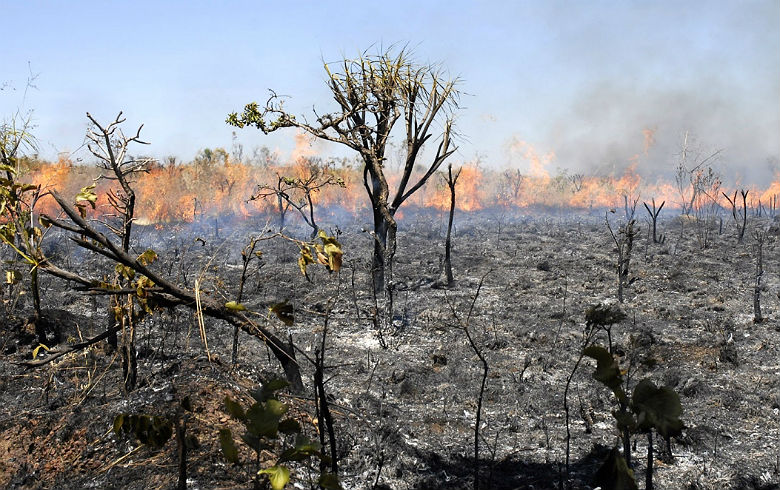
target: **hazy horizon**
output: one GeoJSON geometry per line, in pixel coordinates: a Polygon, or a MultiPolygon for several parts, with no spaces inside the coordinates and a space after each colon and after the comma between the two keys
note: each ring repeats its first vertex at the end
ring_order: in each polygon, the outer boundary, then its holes
{"type": "MultiPolygon", "coordinates": [[[[89,111],[101,121],[111,121],[121,109],[126,114],[128,133],[144,122],[142,137],[152,144],[138,152],[161,158],[171,154],[190,161],[201,148],[231,147],[233,130],[246,151],[263,145],[287,159],[297,145],[294,130],[266,136],[254,129],[235,130],[224,123],[226,115],[253,100],[264,101],[269,88],[289,96],[286,108],[297,114],[311,114],[312,106],[324,112],[331,106],[321,63],[396,44],[409,44],[419,61],[441,63],[451,76],[460,78],[463,96],[457,118],[459,152],[452,159],[455,164],[480,159],[484,166],[531,170],[534,156],[542,157],[552,174],[559,168],[588,174],[618,172],[634,162],[642,176],[650,179],[671,174],[682,137],[687,131],[704,153],[723,149],[717,167],[729,181],[762,182],[780,172],[780,1],[729,2],[430,2],[420,5],[408,1],[384,6],[357,3],[264,5],[251,2],[143,2],[106,4],[95,2],[54,3],[31,1],[5,5],[10,32],[5,47],[0,111],[6,121],[18,107],[32,112],[41,156],[55,159],[58,152],[73,152],[73,159],[89,158],[82,146],[89,111]],[[34,86],[23,99],[26,78],[37,74],[34,86]]],[[[312,150],[323,156],[352,156],[334,145],[319,144],[312,150]]]]}

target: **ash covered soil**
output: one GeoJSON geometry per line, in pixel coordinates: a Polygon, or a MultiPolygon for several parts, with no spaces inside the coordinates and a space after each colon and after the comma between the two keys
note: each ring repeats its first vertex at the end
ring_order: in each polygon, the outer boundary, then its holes
{"type": "MultiPolygon", "coordinates": [[[[335,420],[341,482],[345,488],[450,489],[473,488],[474,430],[483,367],[464,333],[464,322],[489,366],[480,424],[480,488],[557,488],[565,477],[566,433],[563,397],[565,385],[581,351],[587,306],[617,302],[616,248],[601,215],[529,217],[459,214],[453,241],[454,288],[439,286],[446,216],[428,214],[401,220],[395,271],[395,319],[391,328],[375,329],[369,283],[371,238],[358,225],[343,226],[344,265],[338,275],[310,267],[311,283],[299,273],[295,244],[278,239],[260,243],[264,258],[251,266],[243,304],[258,313],[257,321],[296,342],[308,394],[280,396],[311,437],[317,437],[309,357],[313,357],[328,317],[326,386],[335,420]],[[267,311],[270,305],[288,300],[295,308],[295,323],[289,328],[267,311]]],[[[206,317],[205,328],[211,359],[207,356],[195,316],[186,308],[157,312],[137,328],[139,388],[124,394],[119,356],[102,342],[34,369],[21,366],[38,344],[25,322],[31,311],[27,294],[10,310],[18,292],[4,285],[0,371],[0,486],[11,488],[173,488],[177,480],[176,438],[156,450],[112,432],[113,419],[120,413],[144,413],[172,417],[185,395],[192,401],[186,427],[197,442],[188,452],[188,488],[252,488],[255,471],[272,463],[273,452],[263,453],[258,464],[249,448],[238,442],[239,426],[224,410],[225,395],[249,405],[249,392],[265,379],[283,376],[277,363],[258,339],[240,333],[237,367],[230,363],[234,328],[206,317]],[[231,427],[239,445],[240,465],[229,464],[221,455],[218,430],[231,427]]],[[[656,488],[780,488],[780,246],[778,221],[754,218],[750,226],[770,226],[764,246],[762,305],[765,322],[753,323],[756,245],[749,229],[742,244],[727,222],[721,235],[714,228],[710,248],[701,249],[693,225],[674,218],[659,223],[666,243],[652,244],[643,221],[632,254],[630,281],[622,308],[628,318],[612,328],[612,339],[633,384],[646,377],[679,393],[685,428],[668,451],[657,441],[656,488]]],[[[241,271],[240,250],[261,225],[238,224],[233,231],[184,227],[137,229],[137,251],[153,248],[161,259],[154,265],[189,288],[200,275],[205,292],[234,300],[241,271]]],[[[571,486],[590,489],[595,472],[616,440],[613,394],[591,377],[596,364],[586,357],[573,377],[569,395],[571,486]]],[[[63,345],[100,334],[108,323],[107,298],[82,295],[64,282],[44,276],[42,298],[47,320],[61,329],[63,345]]],[[[59,263],[89,271],[95,277],[112,275],[113,266],[52,236],[49,251],[59,263]]],[[[634,470],[643,481],[647,439],[635,435],[634,470]]],[[[302,465],[293,467],[293,488],[312,488],[313,471],[302,465]]],[[[596,343],[607,345],[605,334],[596,343]]]]}

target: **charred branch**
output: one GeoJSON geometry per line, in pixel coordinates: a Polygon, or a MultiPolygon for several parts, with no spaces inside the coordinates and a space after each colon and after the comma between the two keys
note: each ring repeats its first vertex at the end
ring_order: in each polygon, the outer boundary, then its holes
{"type": "MultiPolygon", "coordinates": [[[[150,297],[167,304],[173,303],[182,305],[192,309],[196,309],[196,293],[175,284],[159,273],[142,263],[93,227],[66,201],[54,190],[51,194],[71,221],[70,223],[48,217],[53,226],[76,233],[93,241],[88,241],[84,238],[72,238],[78,245],[105,256],[115,262],[126,266],[150,279],[155,287],[146,291],[150,297]]],[[[302,381],[292,345],[279,338],[270,331],[258,325],[241,312],[233,310],[213,299],[200,297],[203,314],[213,318],[223,320],[266,343],[282,366],[293,388],[298,391],[302,390],[302,381]]],[[[98,293],[106,292],[106,288],[99,286],[99,281],[83,277],[46,263],[42,263],[41,270],[64,279],[74,281],[98,293]]]]}

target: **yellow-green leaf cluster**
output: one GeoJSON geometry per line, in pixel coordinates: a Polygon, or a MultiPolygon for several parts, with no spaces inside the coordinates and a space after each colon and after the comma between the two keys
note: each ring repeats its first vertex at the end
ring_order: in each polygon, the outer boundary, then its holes
{"type": "Polygon", "coordinates": [[[132,268],[122,264],[118,264],[115,266],[115,270],[119,276],[131,282],[135,277],[135,272],[132,268]]]}
{"type": "Polygon", "coordinates": [[[263,469],[258,472],[259,475],[268,475],[271,486],[273,490],[282,490],[290,480],[290,472],[288,468],[282,465],[278,465],[269,468],[263,469]]]}
{"type": "Polygon", "coordinates": [[[158,254],[153,250],[149,249],[137,257],[138,263],[144,266],[148,266],[154,262],[158,259],[158,254]]]}
{"type": "Polygon", "coordinates": [[[94,191],[96,187],[94,183],[81,189],[79,193],[75,197],[75,203],[82,218],[86,218],[86,206],[89,205],[94,210],[96,206],[97,195],[94,191]]]}
{"type": "Polygon", "coordinates": [[[307,276],[307,266],[315,263],[314,258],[308,245],[302,244],[300,247],[300,255],[298,259],[298,264],[301,271],[303,275],[307,276]]]}
{"type": "Polygon", "coordinates": [[[343,256],[342,246],[335,237],[327,235],[324,231],[320,230],[318,236],[322,243],[317,243],[297,242],[300,249],[300,255],[298,261],[299,267],[303,275],[307,276],[307,266],[313,264],[317,263],[326,267],[329,272],[338,272],[342,266],[343,256]]]}
{"type": "Polygon", "coordinates": [[[235,301],[230,301],[226,303],[225,302],[225,307],[233,311],[246,311],[247,309],[244,305],[235,301]]]}
{"type": "Polygon", "coordinates": [[[327,264],[329,271],[336,272],[341,269],[343,253],[341,244],[333,236],[328,236],[322,229],[319,233],[319,237],[323,243],[323,249],[324,253],[327,257],[327,264]]]}

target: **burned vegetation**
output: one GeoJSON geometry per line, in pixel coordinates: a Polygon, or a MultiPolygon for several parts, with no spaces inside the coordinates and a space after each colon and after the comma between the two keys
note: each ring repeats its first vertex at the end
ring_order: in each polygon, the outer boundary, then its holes
{"type": "Polygon", "coordinates": [[[337,163],[309,158],[283,166],[261,151],[250,165],[243,149],[204,151],[190,164],[130,157],[141,140],[141,129],[125,137],[122,114],[106,125],[90,117],[89,138],[94,168],[34,160],[34,142],[25,123],[3,129],[0,189],[0,235],[3,264],[2,321],[0,484],[12,488],[371,488],[375,489],[660,488],[777,488],[780,475],[780,279],[780,215],[774,190],[726,192],[707,162],[678,162],[678,202],[657,193],[636,209],[643,189],[633,177],[523,175],[513,171],[490,173],[476,166],[440,167],[454,150],[449,138],[456,91],[435,69],[413,64],[404,53],[355,59],[327,72],[338,108],[310,125],[286,114],[274,93],[264,108],[253,104],[229,121],[269,131],[291,127],[354,146],[361,160],[337,163]],[[396,174],[384,165],[391,122],[399,121],[409,151],[396,174]],[[426,161],[420,148],[431,138],[438,142],[426,161]]]}

